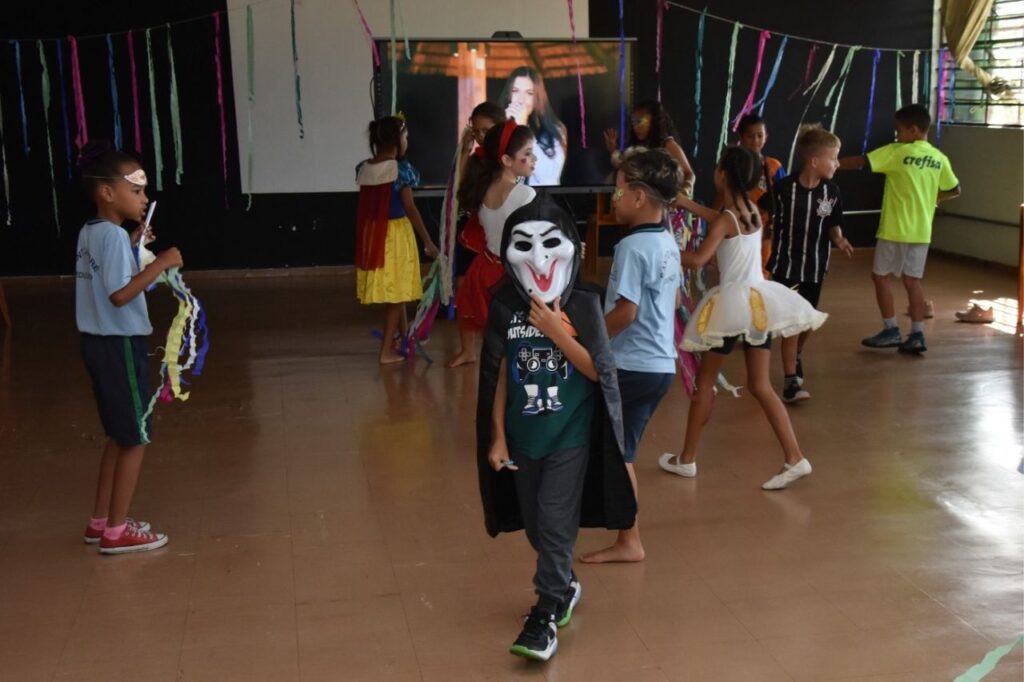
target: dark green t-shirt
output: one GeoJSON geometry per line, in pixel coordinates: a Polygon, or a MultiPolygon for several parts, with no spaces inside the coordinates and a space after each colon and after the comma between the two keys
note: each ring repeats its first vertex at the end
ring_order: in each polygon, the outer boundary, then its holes
{"type": "Polygon", "coordinates": [[[508,367],[507,397],[505,419],[506,440],[512,457],[524,455],[536,460],[562,449],[584,446],[589,440],[596,384],[577,371],[555,344],[516,312],[512,317],[507,330],[505,355],[508,367]]]}

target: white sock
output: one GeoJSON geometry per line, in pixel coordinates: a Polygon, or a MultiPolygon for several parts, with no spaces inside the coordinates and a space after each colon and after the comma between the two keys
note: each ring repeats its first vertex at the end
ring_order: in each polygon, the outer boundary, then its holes
{"type": "Polygon", "coordinates": [[[896,317],[889,318],[883,318],[884,329],[894,329],[898,328],[898,323],[896,317]]]}
{"type": "Polygon", "coordinates": [[[923,325],[924,325],[923,321],[912,321],[911,328],[912,333],[919,333],[917,332],[923,333],[923,325]]]}

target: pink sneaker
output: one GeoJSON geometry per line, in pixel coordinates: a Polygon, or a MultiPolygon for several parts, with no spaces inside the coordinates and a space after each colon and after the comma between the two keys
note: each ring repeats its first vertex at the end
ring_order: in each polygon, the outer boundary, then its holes
{"type": "MultiPolygon", "coordinates": [[[[98,544],[102,538],[103,530],[94,530],[87,525],[83,538],[84,542],[88,544],[98,544]]],[[[140,531],[145,532],[149,531],[151,527],[149,522],[139,522],[129,517],[126,520],[129,528],[134,528],[140,531]]]]}

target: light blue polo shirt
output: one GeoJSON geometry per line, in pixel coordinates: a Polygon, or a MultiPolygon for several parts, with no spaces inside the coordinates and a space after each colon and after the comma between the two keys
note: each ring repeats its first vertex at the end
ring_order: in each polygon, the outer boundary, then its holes
{"type": "Polygon", "coordinates": [[[147,336],[153,333],[143,292],[121,307],[115,307],[110,300],[111,294],[123,288],[139,271],[132,249],[129,235],[125,229],[106,220],[98,219],[86,222],[79,234],[76,258],[76,318],[79,332],[107,336],[147,336]]]}
{"type": "Polygon", "coordinates": [[[631,324],[610,340],[617,368],[632,371],[658,373],[675,373],[677,352],[674,340],[677,291],[680,287],[681,263],[679,247],[667,228],[661,225],[642,225],[635,228],[616,245],[608,287],[605,308],[606,314],[614,308],[618,299],[623,298],[637,305],[637,316],[631,324]]]}

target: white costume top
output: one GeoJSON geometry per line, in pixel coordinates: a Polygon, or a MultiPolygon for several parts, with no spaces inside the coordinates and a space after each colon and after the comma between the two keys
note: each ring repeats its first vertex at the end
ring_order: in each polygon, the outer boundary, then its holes
{"type": "Polygon", "coordinates": [[[482,203],[478,211],[478,218],[484,230],[488,250],[494,255],[500,256],[500,250],[502,237],[506,220],[512,212],[533,200],[536,194],[533,188],[523,184],[517,184],[511,191],[502,205],[496,209],[491,209],[482,203]]]}
{"type": "MultiPolygon", "coordinates": [[[[744,235],[739,229],[739,222],[731,211],[725,210],[737,226],[738,235],[722,241],[717,252],[721,284],[709,290],[691,315],[683,336],[682,347],[688,351],[704,351],[723,345],[724,339],[742,335],[750,345],[763,345],[769,335],[787,337],[819,328],[829,315],[816,310],[798,293],[776,282],[764,279],[761,261],[762,234],[760,229],[744,235]]],[[[760,216],[754,213],[751,217],[760,228],[760,216]]]]}

